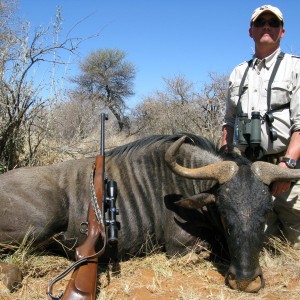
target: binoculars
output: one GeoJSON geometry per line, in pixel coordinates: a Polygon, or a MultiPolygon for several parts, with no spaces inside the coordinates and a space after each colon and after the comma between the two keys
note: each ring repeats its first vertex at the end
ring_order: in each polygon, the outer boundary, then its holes
{"type": "MultiPolygon", "coordinates": [[[[260,112],[253,111],[250,119],[248,119],[248,115],[245,113],[241,113],[238,120],[238,143],[241,145],[259,145],[261,142],[261,123],[260,112]]],[[[269,127],[269,137],[272,142],[277,140],[278,136],[277,132],[272,128],[272,124],[274,121],[274,117],[272,112],[268,112],[264,115],[264,119],[267,123],[269,127]]]]}
{"type": "Polygon", "coordinates": [[[238,143],[241,145],[259,145],[261,142],[261,127],[260,112],[254,111],[253,110],[251,117],[251,119],[248,119],[248,114],[246,113],[241,113],[238,120],[238,143]]]}

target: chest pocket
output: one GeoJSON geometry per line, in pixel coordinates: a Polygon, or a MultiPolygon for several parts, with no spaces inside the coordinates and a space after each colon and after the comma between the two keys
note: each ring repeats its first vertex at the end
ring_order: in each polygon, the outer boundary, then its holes
{"type": "MultiPolygon", "coordinates": [[[[230,98],[234,100],[235,104],[238,102],[239,96],[240,86],[240,82],[234,82],[230,87],[229,89],[230,93],[230,98]]],[[[242,88],[241,89],[241,99],[247,94],[248,88],[248,82],[245,82],[242,88]]]]}
{"type": "Polygon", "coordinates": [[[271,108],[273,109],[279,106],[290,102],[292,94],[294,87],[292,82],[290,81],[275,81],[272,83],[271,92],[271,108]]]}

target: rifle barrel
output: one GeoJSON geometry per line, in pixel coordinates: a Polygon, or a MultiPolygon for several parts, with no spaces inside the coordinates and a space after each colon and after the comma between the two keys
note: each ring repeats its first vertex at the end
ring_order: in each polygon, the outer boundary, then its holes
{"type": "Polygon", "coordinates": [[[105,131],[105,120],[108,120],[108,114],[106,113],[101,113],[101,129],[100,146],[100,155],[104,157],[105,153],[105,137],[104,139],[105,131]]]}

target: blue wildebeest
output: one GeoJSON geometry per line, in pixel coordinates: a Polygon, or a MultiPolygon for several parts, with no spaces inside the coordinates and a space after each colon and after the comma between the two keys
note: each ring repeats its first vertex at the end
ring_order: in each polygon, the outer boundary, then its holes
{"type": "MultiPolygon", "coordinates": [[[[267,213],[273,208],[269,186],[272,181],[280,179],[300,178],[299,172],[282,168],[266,163],[251,163],[240,156],[224,157],[218,153],[216,147],[205,139],[192,135],[187,138],[179,135],[152,136],[117,148],[107,153],[106,162],[107,177],[114,179],[118,185],[118,205],[120,213],[118,220],[120,224],[118,250],[119,256],[134,255],[145,245],[147,237],[151,239],[151,244],[162,245],[168,255],[182,254],[199,239],[209,238],[213,234],[207,234],[207,230],[222,232],[226,240],[230,256],[230,265],[227,275],[227,282],[230,287],[248,292],[256,292],[263,286],[264,282],[259,262],[259,255],[264,239],[264,226],[267,213]]],[[[30,227],[35,244],[47,244],[54,235],[64,245],[69,248],[82,243],[85,237],[80,232],[80,223],[86,221],[88,205],[90,200],[89,179],[94,163],[94,158],[63,162],[55,165],[30,168],[20,168],[0,175],[0,204],[1,208],[0,229],[0,242],[21,242],[30,227]]]]}

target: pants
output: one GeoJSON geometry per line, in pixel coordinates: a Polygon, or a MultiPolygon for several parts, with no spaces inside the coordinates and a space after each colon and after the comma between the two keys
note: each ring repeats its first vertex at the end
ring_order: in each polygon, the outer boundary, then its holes
{"type": "MultiPolygon", "coordinates": [[[[267,237],[272,236],[279,236],[281,233],[291,244],[300,249],[300,180],[295,183],[295,184],[290,191],[281,194],[273,198],[274,203],[274,207],[273,212],[269,216],[267,220],[265,234],[266,232],[267,237]]],[[[298,159],[297,165],[298,169],[300,166],[300,161],[298,159]]]]}

